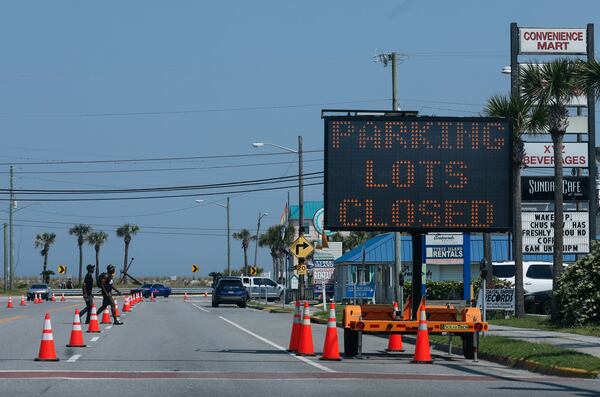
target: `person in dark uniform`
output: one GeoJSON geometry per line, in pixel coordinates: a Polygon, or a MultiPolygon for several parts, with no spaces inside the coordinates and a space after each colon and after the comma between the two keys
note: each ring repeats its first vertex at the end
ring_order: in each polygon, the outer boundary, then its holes
{"type": "Polygon", "coordinates": [[[98,286],[100,287],[103,299],[102,306],[98,309],[98,313],[102,313],[104,309],[110,305],[112,310],[113,322],[114,325],[120,325],[124,323],[120,322],[116,316],[116,309],[114,300],[112,297],[112,293],[113,289],[119,296],[122,293],[114,287],[113,280],[115,269],[114,265],[107,265],[107,273],[102,273],[99,275],[98,286]]]}
{"type": "Polygon", "coordinates": [[[93,291],[92,293],[93,285],[93,273],[95,269],[94,265],[89,264],[86,268],[88,272],[85,277],[82,287],[83,293],[83,297],[87,307],[80,311],[79,315],[81,317],[85,314],[87,314],[85,324],[89,324],[91,311],[91,307],[93,303],[93,291]]]}

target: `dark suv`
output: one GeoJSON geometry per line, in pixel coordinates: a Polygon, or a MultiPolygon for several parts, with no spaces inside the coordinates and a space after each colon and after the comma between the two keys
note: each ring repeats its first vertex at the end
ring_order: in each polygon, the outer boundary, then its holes
{"type": "Polygon", "coordinates": [[[219,304],[236,304],[241,308],[246,308],[247,294],[245,287],[243,286],[241,278],[237,277],[220,277],[216,282],[212,296],[212,307],[218,307],[219,304]]]}

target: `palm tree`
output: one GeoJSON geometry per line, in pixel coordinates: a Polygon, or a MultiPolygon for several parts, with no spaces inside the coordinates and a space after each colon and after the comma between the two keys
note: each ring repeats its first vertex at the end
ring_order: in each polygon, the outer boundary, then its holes
{"type": "MultiPolygon", "coordinates": [[[[553,144],[555,189],[554,194],[554,243],[553,266],[553,291],[557,288],[563,265],[563,162],[562,149],[564,136],[569,123],[567,107],[573,97],[579,95],[582,91],[581,80],[578,63],[565,59],[557,59],[539,66],[524,67],[520,69],[519,77],[523,96],[541,107],[547,108],[548,114],[548,125],[553,144]]],[[[552,318],[556,321],[558,314],[558,302],[555,294],[552,300],[552,318]]]]}
{"type": "Polygon", "coordinates": [[[81,224],[77,224],[79,225],[75,225],[69,229],[69,234],[77,236],[77,240],[79,251],[79,270],[78,285],[81,285],[82,275],[83,253],[83,245],[87,237],[92,230],[92,226],[81,224]]]}
{"type": "Polygon", "coordinates": [[[247,252],[250,242],[256,240],[256,236],[252,235],[250,231],[244,228],[238,232],[234,232],[232,235],[233,238],[241,241],[241,246],[243,250],[244,260],[244,264],[245,274],[248,274],[248,261],[247,252]]]}
{"type": "Polygon", "coordinates": [[[120,284],[125,280],[125,276],[127,271],[129,245],[133,236],[139,231],[139,226],[132,224],[127,223],[117,229],[116,232],[117,236],[123,238],[125,243],[124,256],[123,274],[120,280],[120,284]]]}
{"type": "Polygon", "coordinates": [[[51,245],[55,243],[56,237],[56,233],[45,233],[41,234],[37,234],[34,243],[36,248],[42,247],[41,254],[44,258],[43,269],[42,273],[44,282],[49,284],[49,274],[47,269],[47,265],[49,250],[51,245]]]}
{"type": "Polygon", "coordinates": [[[586,87],[595,98],[600,98],[600,64],[596,59],[592,59],[586,62],[582,62],[578,64],[579,86],[586,87]]]}
{"type": "Polygon", "coordinates": [[[96,262],[95,273],[96,279],[98,279],[99,273],[100,263],[99,258],[99,254],[101,246],[106,242],[108,238],[108,234],[102,231],[97,231],[89,234],[87,238],[88,245],[94,246],[96,257],[96,262]]]}
{"type": "Polygon", "coordinates": [[[273,262],[273,272],[275,280],[279,280],[282,278],[284,271],[284,261],[287,247],[292,244],[295,231],[294,226],[274,225],[269,228],[265,233],[261,235],[258,242],[260,247],[269,246],[273,262]]]}
{"type": "Polygon", "coordinates": [[[522,249],[522,220],[521,171],[524,165],[524,158],[525,154],[523,136],[525,134],[535,134],[542,133],[547,124],[547,113],[545,108],[536,106],[527,101],[523,97],[516,95],[510,97],[495,95],[488,100],[484,112],[487,116],[507,118],[512,124],[512,136],[513,152],[512,156],[513,186],[513,249],[515,264],[515,316],[520,317],[524,316],[523,258],[522,249]]]}

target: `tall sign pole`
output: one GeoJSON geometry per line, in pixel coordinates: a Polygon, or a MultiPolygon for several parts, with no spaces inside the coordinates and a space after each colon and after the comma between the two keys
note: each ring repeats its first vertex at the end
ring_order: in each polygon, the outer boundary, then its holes
{"type": "MultiPolygon", "coordinates": [[[[304,183],[303,178],[303,142],[302,137],[300,134],[298,137],[298,150],[299,172],[299,201],[298,205],[299,211],[299,235],[300,237],[304,235],[304,196],[303,187],[304,183]]],[[[300,275],[299,278],[300,300],[305,300],[305,275],[300,275]]]]}
{"type": "MultiPolygon", "coordinates": [[[[597,179],[595,140],[595,97],[591,91],[587,93],[588,119],[588,154],[589,158],[588,162],[589,166],[590,191],[589,212],[589,223],[590,239],[596,239],[596,219],[598,210],[597,179]]],[[[594,24],[587,24],[587,56],[588,60],[594,60],[594,24]]]]}
{"type": "Polygon", "coordinates": [[[12,164],[10,167],[10,184],[9,207],[9,267],[10,267],[8,284],[10,289],[14,288],[13,287],[14,267],[14,261],[13,238],[13,223],[14,201],[14,195],[13,191],[14,187],[13,182],[13,174],[14,170],[12,164]]]}

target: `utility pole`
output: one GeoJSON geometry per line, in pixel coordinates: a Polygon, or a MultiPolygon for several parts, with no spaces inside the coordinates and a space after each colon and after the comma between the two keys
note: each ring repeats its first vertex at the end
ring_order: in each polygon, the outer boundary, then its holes
{"type": "Polygon", "coordinates": [[[267,215],[267,213],[261,214],[263,213],[259,212],[257,223],[256,241],[255,245],[254,264],[253,264],[256,268],[257,264],[257,256],[259,240],[259,235],[260,225],[261,219],[267,215]]]}
{"type": "Polygon", "coordinates": [[[14,172],[12,164],[10,168],[9,207],[9,268],[10,266],[8,285],[11,290],[13,289],[14,267],[14,261],[13,238],[13,223],[14,199],[14,195],[13,188],[14,190],[13,180],[14,172]]]}
{"type": "MultiPolygon", "coordinates": [[[[403,302],[403,289],[400,285],[400,279],[402,275],[402,263],[401,240],[402,236],[400,232],[394,232],[395,242],[394,246],[395,250],[395,261],[393,267],[394,300],[397,302],[403,302]]],[[[395,111],[400,110],[397,94],[397,67],[398,55],[395,51],[390,53],[380,53],[374,57],[374,62],[379,62],[383,63],[384,67],[387,67],[388,63],[391,63],[392,75],[392,110],[395,111]]],[[[408,57],[402,54],[400,59],[404,60],[408,57]]]]}
{"type": "Polygon", "coordinates": [[[8,249],[7,245],[8,241],[8,226],[5,222],[3,226],[4,235],[3,233],[4,241],[4,291],[6,292],[8,289],[9,272],[8,253],[8,249]]]}
{"type": "Polygon", "coordinates": [[[230,221],[230,199],[231,198],[227,197],[226,205],[227,217],[227,270],[228,276],[231,276],[231,242],[230,221]]]}
{"type": "MultiPolygon", "coordinates": [[[[299,236],[304,236],[304,211],[303,172],[303,144],[302,137],[300,134],[298,137],[298,148],[299,170],[299,202],[298,206],[299,210],[299,236]]],[[[305,275],[300,275],[299,278],[300,300],[305,300],[305,275]]]]}

